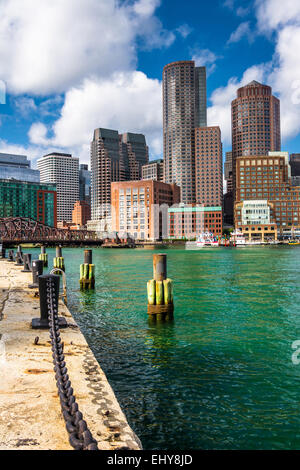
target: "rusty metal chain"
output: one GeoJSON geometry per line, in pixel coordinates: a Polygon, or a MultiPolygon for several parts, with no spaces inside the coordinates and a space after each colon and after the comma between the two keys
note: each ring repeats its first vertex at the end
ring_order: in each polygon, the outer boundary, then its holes
{"type": "Polygon", "coordinates": [[[52,346],[54,368],[56,381],[63,415],[66,425],[67,432],[69,433],[69,441],[71,446],[76,450],[99,450],[96,442],[88,428],[86,421],[83,420],[83,416],[79,409],[74,395],[65,361],[64,351],[64,345],[61,340],[58,316],[58,308],[56,304],[54,281],[50,277],[47,281],[47,296],[48,314],[50,329],[50,335],[52,346]]]}

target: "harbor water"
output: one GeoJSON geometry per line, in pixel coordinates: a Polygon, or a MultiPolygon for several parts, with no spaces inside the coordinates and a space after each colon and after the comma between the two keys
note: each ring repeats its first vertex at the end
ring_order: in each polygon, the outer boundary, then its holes
{"type": "MultiPolygon", "coordinates": [[[[93,261],[96,265],[96,291],[79,292],[79,266],[83,261],[83,249],[63,248],[67,275],[69,307],[112,386],[132,428],[141,439],[144,449],[300,449],[300,366],[292,362],[292,343],[300,338],[300,247],[271,246],[264,247],[205,249],[192,252],[177,248],[162,250],[168,254],[168,276],[174,280],[175,314],[173,322],[152,324],[148,319],[147,310],[146,283],[152,276],[152,264],[153,250],[93,249],[93,261]]],[[[55,249],[48,249],[50,266],[55,255],[55,249]]],[[[39,250],[31,250],[32,254],[36,257],[39,250]]]]}

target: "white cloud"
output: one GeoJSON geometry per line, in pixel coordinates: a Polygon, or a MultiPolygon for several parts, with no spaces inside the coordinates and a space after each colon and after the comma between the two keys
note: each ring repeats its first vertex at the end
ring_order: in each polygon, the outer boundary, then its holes
{"type": "Polygon", "coordinates": [[[225,143],[230,144],[231,140],[231,101],[235,98],[237,88],[244,85],[254,79],[272,86],[273,92],[281,101],[281,128],[283,141],[300,134],[300,63],[299,59],[300,41],[300,2],[296,0],[287,0],[283,2],[279,0],[256,0],[256,12],[258,27],[258,32],[270,35],[275,34],[275,51],[271,62],[255,65],[246,70],[241,80],[234,77],[229,80],[227,86],[215,90],[211,97],[212,106],[208,110],[209,124],[214,125],[220,124],[225,143]]]}
{"type": "Polygon", "coordinates": [[[248,15],[250,12],[250,7],[238,7],[236,11],[237,16],[243,17],[248,15]]]}
{"type": "Polygon", "coordinates": [[[274,30],[281,26],[286,25],[289,23],[296,24],[300,25],[300,2],[297,0],[256,0],[256,17],[257,15],[259,29],[266,32],[267,31],[274,30]]]}
{"type": "Polygon", "coordinates": [[[183,24],[176,29],[176,30],[184,39],[188,37],[193,30],[188,24],[183,24]]]}
{"type": "Polygon", "coordinates": [[[232,32],[227,44],[230,44],[238,42],[244,37],[246,37],[250,43],[251,42],[253,41],[253,34],[250,27],[250,22],[242,22],[237,28],[236,30],[232,32]]]}
{"type": "Polygon", "coordinates": [[[160,0],[138,0],[121,4],[113,0],[25,0],[0,0],[0,77],[7,83],[9,91],[18,94],[44,95],[64,92],[73,86],[77,86],[86,77],[107,77],[117,71],[133,70],[136,64],[136,43],[139,38],[145,47],[161,47],[170,45],[175,39],[174,33],[165,30],[158,19],[154,16],[155,10],[160,4],[160,0]]]}
{"type": "Polygon", "coordinates": [[[235,0],[225,0],[223,4],[224,6],[228,8],[233,9],[234,7],[235,0]]]}
{"type": "Polygon", "coordinates": [[[36,167],[36,160],[46,154],[52,152],[52,147],[48,148],[35,146],[30,145],[26,146],[16,144],[12,144],[6,141],[7,140],[0,139],[0,153],[5,153],[22,155],[26,155],[33,162],[32,167],[36,167]]]}
{"type": "Polygon", "coordinates": [[[209,75],[215,70],[216,66],[216,62],[219,57],[213,52],[208,49],[198,49],[193,51],[192,52],[192,60],[194,60],[196,66],[206,66],[207,68],[207,75],[209,75]]]}
{"type": "Polygon", "coordinates": [[[36,111],[37,107],[34,100],[32,98],[26,97],[22,97],[15,99],[15,106],[17,111],[21,116],[26,117],[31,113],[36,111]]]}
{"type": "Polygon", "coordinates": [[[89,144],[92,139],[93,130],[98,127],[115,129],[121,132],[126,131],[144,133],[150,148],[151,155],[160,156],[162,151],[162,114],[161,83],[157,80],[149,79],[143,72],[135,72],[122,72],[114,74],[111,78],[98,80],[86,79],[81,86],[72,89],[66,93],[65,102],[60,117],[55,123],[51,131],[53,135],[49,137],[45,125],[41,123],[34,123],[29,132],[30,141],[34,144],[48,146],[58,146],[66,149],[70,148],[85,161],[89,161],[89,144]]]}
{"type": "Polygon", "coordinates": [[[273,61],[273,67],[267,77],[267,83],[273,87],[273,92],[281,99],[281,125],[283,140],[292,137],[300,133],[300,105],[298,101],[295,97],[299,92],[300,70],[299,54],[300,46],[300,2],[297,0],[287,0],[283,3],[277,0],[260,0],[256,2],[257,9],[256,12],[258,22],[258,26],[262,32],[269,34],[275,32],[276,38],[276,46],[273,61]]]}

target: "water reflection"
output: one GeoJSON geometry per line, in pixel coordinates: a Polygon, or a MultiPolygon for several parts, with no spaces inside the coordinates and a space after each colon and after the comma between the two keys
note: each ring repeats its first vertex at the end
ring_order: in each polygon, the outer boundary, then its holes
{"type": "Polygon", "coordinates": [[[188,252],[179,249],[159,250],[168,253],[168,276],[174,279],[175,314],[173,320],[154,319],[147,315],[146,285],[152,274],[152,252],[143,250],[92,250],[96,267],[96,292],[79,292],[79,267],[83,257],[82,250],[64,249],[69,291],[69,304],[92,349],[108,377],[131,425],[140,437],[145,449],[269,449],[298,449],[300,420],[298,389],[297,385],[300,378],[300,366],[294,366],[291,361],[291,344],[300,337],[299,313],[300,295],[300,251],[289,247],[249,248],[188,252]]]}

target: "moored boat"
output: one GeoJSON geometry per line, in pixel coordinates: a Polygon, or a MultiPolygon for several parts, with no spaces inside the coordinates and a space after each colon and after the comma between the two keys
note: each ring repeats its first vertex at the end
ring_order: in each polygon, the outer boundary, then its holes
{"type": "Polygon", "coordinates": [[[231,234],[230,243],[231,245],[237,247],[241,247],[246,246],[246,240],[241,230],[237,229],[231,234]]]}

